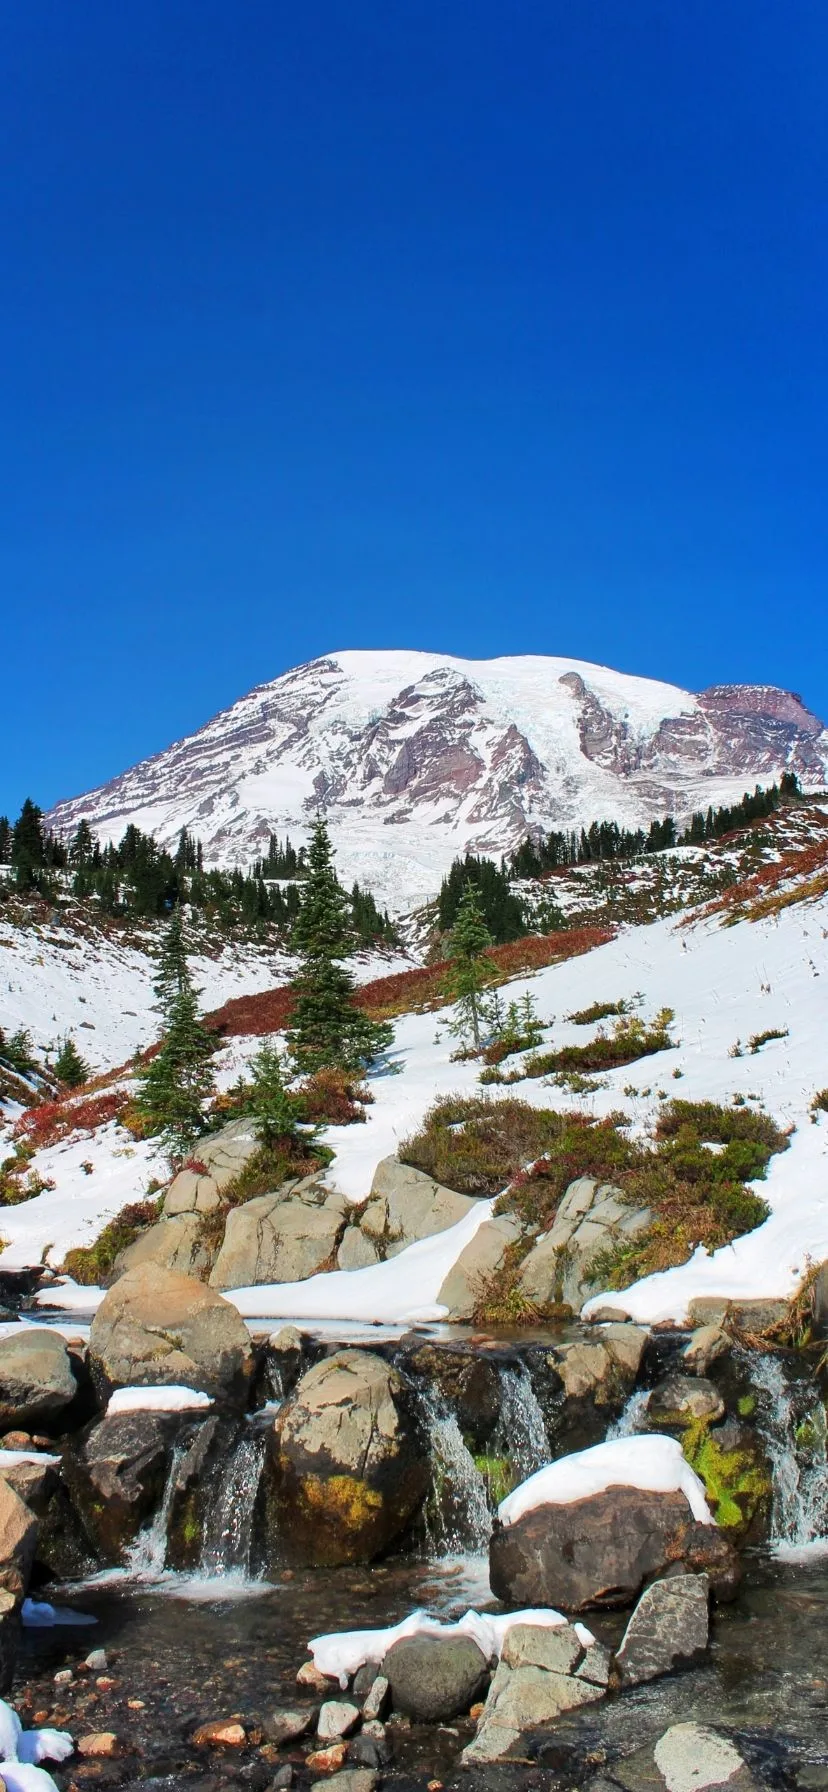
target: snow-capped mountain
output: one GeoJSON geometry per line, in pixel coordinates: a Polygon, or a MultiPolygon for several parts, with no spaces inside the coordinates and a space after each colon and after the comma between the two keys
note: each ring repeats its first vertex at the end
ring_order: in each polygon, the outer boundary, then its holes
{"type": "Polygon", "coordinates": [[[56,805],[49,821],[64,833],[85,816],[101,837],[117,838],[131,821],[169,846],[184,825],[203,841],[207,862],[247,864],[264,850],[271,830],[301,840],[317,811],[326,813],[344,879],[360,878],[395,909],[432,895],[455,855],[468,849],[500,856],[532,831],[575,826],[608,816],[631,826],[672,811],[680,820],[699,807],[735,800],[749,787],[792,769],[812,788],[828,777],[828,731],[794,694],[770,686],[718,685],[696,696],[673,686],[569,659],[530,656],[476,662],[421,651],[335,652],[258,687],[198,731],[89,794],[56,805]]]}

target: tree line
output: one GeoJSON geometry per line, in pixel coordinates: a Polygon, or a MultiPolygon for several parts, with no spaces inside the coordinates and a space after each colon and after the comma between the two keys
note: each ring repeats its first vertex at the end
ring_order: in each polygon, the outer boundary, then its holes
{"type": "MultiPolygon", "coordinates": [[[[306,850],[271,834],[267,853],[248,870],[204,868],[202,843],[183,828],[174,853],[158,845],[154,838],[130,823],[119,842],[102,845],[85,819],[81,821],[67,842],[45,827],[42,810],[27,798],[15,824],[0,816],[0,864],[11,868],[13,887],[22,892],[35,892],[54,902],[68,890],[77,901],[90,901],[106,916],[164,917],[180,906],[197,912],[221,931],[271,925],[289,941],[301,910],[299,882],[306,874],[306,850]]],[[[347,900],[352,931],[360,945],[397,942],[397,933],[387,911],[379,908],[372,894],[355,882],[347,900]]]]}

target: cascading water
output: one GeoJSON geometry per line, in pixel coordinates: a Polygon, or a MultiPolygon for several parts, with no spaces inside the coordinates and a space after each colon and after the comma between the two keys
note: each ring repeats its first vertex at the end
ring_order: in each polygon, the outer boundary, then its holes
{"type": "Polygon", "coordinates": [[[226,1474],[216,1489],[216,1496],[205,1529],[199,1572],[209,1579],[248,1575],[250,1567],[254,1513],[264,1462],[266,1443],[266,1430],[247,1426],[237,1445],[226,1474]]]}
{"type": "Polygon", "coordinates": [[[432,1453],[435,1497],[429,1523],[429,1538],[434,1554],[445,1555],[483,1554],[487,1551],[492,1524],[483,1477],[465,1443],[456,1416],[438,1405],[431,1395],[425,1395],[424,1402],[432,1453]]]}
{"type": "Polygon", "coordinates": [[[797,1551],[819,1543],[828,1547],[828,1453],[825,1410],[815,1385],[788,1382],[780,1358],[770,1354],[750,1356],[750,1380],[758,1396],[758,1423],[771,1466],[773,1483],[771,1546],[778,1551],[797,1551]]]}
{"type": "Polygon", "coordinates": [[[142,1580],[156,1580],[165,1572],[168,1524],[180,1465],[187,1447],[182,1443],[176,1443],[172,1450],[165,1484],[161,1501],[150,1525],[140,1532],[127,1555],[126,1566],[129,1575],[142,1580]]]}
{"type": "Polygon", "coordinates": [[[646,1388],[635,1391],[629,1398],[620,1415],[608,1429],[606,1435],[606,1441],[614,1440],[633,1436],[645,1428],[643,1422],[650,1392],[646,1388]]]}
{"type": "Polygon", "coordinates": [[[494,1441],[495,1453],[509,1457],[516,1484],[525,1480],[550,1461],[550,1448],[542,1410],[525,1363],[518,1362],[501,1367],[500,1373],[501,1399],[500,1415],[494,1441]]]}

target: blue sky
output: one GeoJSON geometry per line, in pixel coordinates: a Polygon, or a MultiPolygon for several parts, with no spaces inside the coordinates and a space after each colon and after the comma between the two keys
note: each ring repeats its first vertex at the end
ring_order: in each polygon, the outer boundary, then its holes
{"type": "Polygon", "coordinates": [[[2,431],[0,811],[79,792],[187,732],[256,683],[330,648],[408,645],[477,656],[530,651],[578,655],[696,687],[722,680],[767,680],[794,687],[828,716],[828,653],[825,646],[828,198],[827,11],[823,0],[628,0],[500,0],[311,0],[301,8],[273,0],[30,1],[5,11],[0,93],[2,431]]]}

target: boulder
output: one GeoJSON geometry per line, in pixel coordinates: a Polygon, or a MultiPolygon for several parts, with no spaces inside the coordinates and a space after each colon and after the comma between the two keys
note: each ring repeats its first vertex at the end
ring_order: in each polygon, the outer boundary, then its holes
{"type": "Polygon", "coordinates": [[[719,1296],[699,1296],[689,1302],[688,1317],[691,1326],[696,1327],[711,1324],[721,1325],[725,1321],[737,1330],[758,1335],[770,1329],[788,1314],[788,1304],[784,1299],[771,1297],[734,1300],[719,1296]]]}
{"type": "Polygon", "coordinates": [[[364,1211],[361,1223],[364,1230],[381,1243],[383,1257],[392,1257],[413,1242],[431,1236],[456,1224],[476,1205],[476,1199],[446,1188],[421,1171],[401,1163],[395,1155],[380,1161],[374,1175],[369,1203],[364,1211]]]}
{"type": "Polygon", "coordinates": [[[428,1450],[421,1436],[413,1392],[400,1373],[374,1353],[342,1349],[307,1371],[275,1419],[271,1434],[270,1473],[275,1545],[294,1559],[322,1566],[374,1560],[400,1535],[424,1499],[430,1482],[428,1450]]]}
{"type": "Polygon", "coordinates": [[[613,1184],[601,1184],[591,1177],[580,1177],[568,1186],[561,1201],[552,1227],[540,1237],[521,1266],[519,1286],[528,1299],[541,1308],[562,1303],[577,1312],[589,1296],[596,1291],[591,1274],[592,1261],[601,1253],[636,1235],[651,1223],[650,1210],[632,1207],[613,1184]]]}
{"type": "Polygon", "coordinates": [[[167,1218],[186,1213],[206,1214],[220,1207],[222,1194],[261,1147],[248,1117],[232,1121],[218,1133],[199,1141],[195,1157],[173,1178],[164,1200],[163,1213],[167,1218]]]}
{"type": "Polygon", "coordinates": [[[443,1638],[423,1636],[401,1638],[391,1647],[382,1664],[382,1674],[390,1684],[393,1709],[419,1722],[444,1722],[467,1713],[484,1690],[488,1679],[488,1661],[472,1638],[461,1636],[443,1638]]]}
{"type": "Polygon", "coordinates": [[[184,1212],[174,1217],[164,1218],[144,1231],[118,1255],[114,1265],[113,1280],[132,1270],[147,1266],[157,1267],[175,1273],[200,1279],[210,1265],[210,1253],[205,1242],[201,1214],[196,1212],[184,1212]]]}
{"type": "Polygon", "coordinates": [[[490,1545],[490,1578],[493,1595],[512,1607],[550,1606],[567,1612],[631,1604],[647,1583],[678,1564],[710,1571],[712,1589],[722,1597],[732,1595],[739,1580],[739,1562],[733,1545],[716,1526],[696,1523],[683,1492],[653,1492],[629,1486],[616,1486],[577,1501],[536,1507],[505,1527],[496,1521],[490,1545]]]}
{"type": "Polygon", "coordinates": [[[93,1320],[89,1342],[89,1363],[98,1394],[106,1398],[114,1388],[131,1385],[152,1386],[186,1385],[215,1397],[243,1402],[253,1366],[253,1353],[249,1334],[237,1311],[214,1290],[187,1277],[146,1265],[123,1275],[107,1293],[93,1320]]]}
{"type": "Polygon", "coordinates": [[[663,1378],[651,1392],[646,1404],[646,1422],[650,1428],[682,1429],[699,1420],[710,1425],[725,1414],[725,1404],[716,1386],[703,1376],[673,1374],[663,1378]]]}
{"type": "Polygon", "coordinates": [[[105,1418],[87,1430],[64,1455],[63,1476],[84,1530],[97,1555],[109,1565],[121,1565],[142,1527],[158,1507],[164,1490],[171,1440],[178,1422],[178,1415],[144,1411],[105,1418]]]}
{"type": "Polygon", "coordinates": [[[51,1328],[21,1327],[17,1332],[0,1341],[0,1426],[41,1424],[51,1422],[71,1403],[77,1392],[77,1384],[66,1345],[62,1337],[51,1328]]]}
{"type": "MultiPolygon", "coordinates": [[[[611,1769],[613,1787],[621,1787],[626,1792],[713,1792],[717,1788],[727,1786],[727,1792],[758,1792],[757,1784],[736,1744],[724,1734],[705,1725],[691,1721],[673,1725],[655,1741],[614,1762],[611,1769]]],[[[596,1782],[591,1782],[586,1792],[591,1792],[596,1782]]]]}
{"type": "Polygon", "coordinates": [[[299,1740],[308,1733],[314,1722],[315,1712],[313,1707],[279,1708],[273,1711],[265,1723],[267,1739],[281,1749],[299,1740]]]}
{"type": "Polygon", "coordinates": [[[616,1667],[624,1685],[635,1685],[652,1680],[699,1659],[707,1650],[709,1634],[708,1603],[708,1581],[706,1575],[680,1574],[653,1582],[644,1592],[632,1615],[616,1658],[616,1667]]]}
{"type": "Polygon", "coordinates": [[[322,1703],[317,1722],[317,1734],[321,1742],[336,1742],[352,1732],[360,1720],[359,1708],[351,1702],[342,1700],[329,1700],[322,1703]]]}
{"type": "Polygon", "coordinates": [[[605,1409],[623,1404],[635,1385],[647,1337],[646,1329],[631,1324],[620,1323],[606,1325],[572,1342],[553,1347],[547,1354],[547,1363],[559,1376],[567,1401],[587,1400],[591,1408],[605,1409]]]}
{"type": "Polygon", "coordinates": [[[38,1528],[37,1519],[5,1479],[0,1480],[0,1588],[10,1593],[15,1601],[20,1601],[26,1590],[36,1547],[38,1528]]]}
{"type": "Polygon", "coordinates": [[[58,1471],[54,1464],[45,1459],[40,1462],[33,1460],[22,1460],[0,1468],[0,1476],[38,1517],[42,1515],[57,1483],[58,1471]]]}
{"type": "Polygon", "coordinates": [[[439,1289],[437,1302],[448,1309],[448,1318],[455,1322],[471,1319],[488,1283],[501,1267],[508,1248],[522,1237],[523,1227],[514,1215],[502,1215],[483,1222],[461,1252],[439,1289]]]}
{"type": "Polygon", "coordinates": [[[229,1289],[269,1283],[300,1281],[335,1265],[338,1245],[344,1230],[347,1205],[344,1197],[327,1190],[313,1177],[308,1177],[284,1191],[259,1196],[229,1211],[224,1239],[209,1280],[211,1287],[229,1289]]]}
{"type": "Polygon", "coordinates": [[[368,1267],[380,1261],[378,1247],[372,1238],[357,1225],[350,1225],[345,1229],[337,1254],[337,1268],[350,1271],[368,1267]]]}
{"type": "Polygon", "coordinates": [[[706,1376],[713,1364],[730,1350],[730,1340],[727,1334],[719,1324],[706,1324],[698,1327],[693,1331],[682,1353],[682,1363],[687,1373],[706,1376]]]}
{"type": "Polygon", "coordinates": [[[521,1754],[523,1734],[546,1727],[565,1712],[602,1699],[605,1686],[578,1676],[577,1669],[587,1652],[572,1626],[546,1627],[516,1624],[505,1635],[501,1657],[491,1684],[475,1738],[464,1751],[462,1759],[465,1765],[480,1765],[521,1754]]]}

